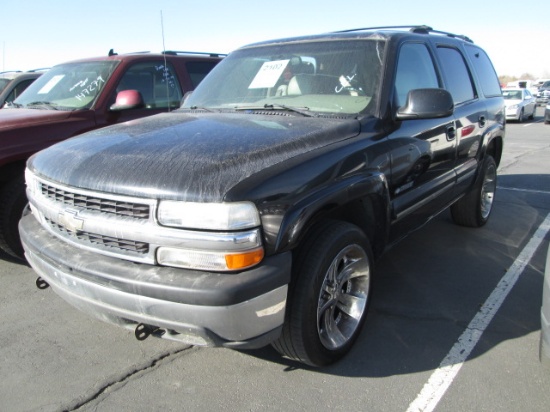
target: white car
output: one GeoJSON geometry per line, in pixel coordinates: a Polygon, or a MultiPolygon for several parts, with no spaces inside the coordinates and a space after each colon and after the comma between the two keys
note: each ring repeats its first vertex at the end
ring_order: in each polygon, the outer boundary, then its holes
{"type": "Polygon", "coordinates": [[[529,90],[520,88],[506,88],[502,90],[506,108],[506,120],[514,120],[522,123],[526,118],[533,119],[536,111],[536,100],[529,90]]]}

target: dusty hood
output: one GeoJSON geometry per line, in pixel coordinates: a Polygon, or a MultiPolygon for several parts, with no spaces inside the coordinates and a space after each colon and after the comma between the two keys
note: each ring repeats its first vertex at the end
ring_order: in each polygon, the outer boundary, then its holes
{"type": "Polygon", "coordinates": [[[358,134],[361,126],[356,119],[336,119],[236,113],[224,114],[191,114],[180,112],[174,112],[150,117],[91,132],[57,144],[35,155],[29,162],[29,167],[42,176],[57,182],[91,190],[136,196],[195,201],[221,201],[231,187],[257,172],[296,156],[358,134]]]}

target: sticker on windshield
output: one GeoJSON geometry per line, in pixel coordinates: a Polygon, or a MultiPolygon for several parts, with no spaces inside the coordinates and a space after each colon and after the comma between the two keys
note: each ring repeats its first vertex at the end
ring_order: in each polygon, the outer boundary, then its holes
{"type": "Polygon", "coordinates": [[[51,78],[38,92],[38,94],[46,94],[50,92],[59,82],[66,75],[62,74],[61,75],[57,75],[51,78]]]}
{"type": "Polygon", "coordinates": [[[273,61],[265,62],[260,69],[249,86],[249,89],[262,88],[269,88],[274,87],[288,64],[290,60],[279,60],[277,61],[273,61]]]}

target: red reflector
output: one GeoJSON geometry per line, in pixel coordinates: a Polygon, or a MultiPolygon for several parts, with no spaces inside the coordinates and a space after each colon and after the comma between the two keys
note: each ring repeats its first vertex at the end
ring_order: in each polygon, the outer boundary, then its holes
{"type": "Polygon", "coordinates": [[[475,129],[475,125],[468,125],[470,126],[463,127],[461,130],[461,137],[464,137],[470,135],[475,129]]]}

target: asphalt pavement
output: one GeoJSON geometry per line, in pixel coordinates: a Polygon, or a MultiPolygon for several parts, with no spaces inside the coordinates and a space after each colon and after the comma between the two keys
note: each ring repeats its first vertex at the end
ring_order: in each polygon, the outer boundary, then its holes
{"type": "MultiPolygon", "coordinates": [[[[511,272],[550,212],[550,125],[544,125],[541,107],[534,121],[508,124],[504,156],[500,166],[496,203],[489,223],[479,230],[454,226],[447,211],[390,250],[378,263],[372,304],[365,328],[352,352],[339,363],[323,369],[311,369],[282,358],[270,347],[252,351],[192,347],[152,338],[139,342],[127,331],[91,318],[68,305],[50,289],[38,290],[34,284],[37,275],[27,266],[4,257],[0,261],[0,377],[0,411],[289,411],[406,411],[423,402],[423,388],[431,389],[430,378],[442,368],[442,362],[469,328],[503,278],[511,272]]],[[[474,328],[476,343],[454,375],[445,378],[448,384],[434,406],[436,411],[547,411],[550,404],[550,371],[538,361],[542,276],[550,236],[545,232],[515,280],[485,328],[474,328]]]]}

